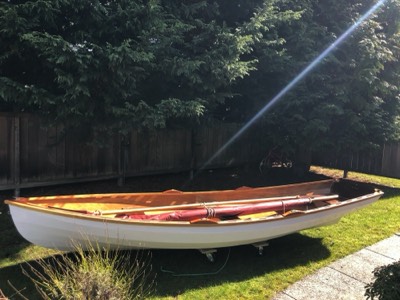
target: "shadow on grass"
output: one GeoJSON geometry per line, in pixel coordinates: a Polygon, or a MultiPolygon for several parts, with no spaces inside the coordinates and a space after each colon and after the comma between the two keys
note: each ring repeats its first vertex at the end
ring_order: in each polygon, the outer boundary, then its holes
{"type": "MultiPolygon", "coordinates": [[[[24,275],[23,275],[21,267],[27,266],[26,263],[17,264],[13,264],[13,262],[22,260],[21,253],[28,248],[31,244],[27,243],[15,230],[15,235],[11,244],[4,246],[4,243],[1,244],[0,251],[0,260],[3,265],[12,264],[11,266],[4,267],[0,267],[0,291],[1,289],[7,298],[14,299],[24,299],[16,295],[16,291],[11,287],[8,281],[19,291],[30,300],[41,299],[37,293],[32,282],[24,275]]],[[[4,237],[0,238],[4,242],[4,237]]]]}
{"type": "Polygon", "coordinates": [[[5,296],[11,299],[22,299],[22,297],[18,297],[15,290],[10,286],[8,282],[9,282],[19,291],[26,297],[31,300],[41,299],[37,293],[32,282],[26,277],[22,273],[21,265],[15,265],[10,267],[0,268],[0,288],[3,292],[5,296]]]}
{"type": "MultiPolygon", "coordinates": [[[[159,297],[176,296],[188,290],[210,287],[228,282],[238,282],[278,270],[288,269],[298,266],[304,266],[312,262],[323,260],[330,256],[330,252],[322,243],[322,239],[316,238],[311,238],[301,234],[294,234],[270,241],[270,246],[264,248],[264,254],[260,256],[257,249],[250,245],[219,249],[216,254],[214,264],[208,261],[206,256],[195,250],[153,250],[151,263],[153,275],[155,276],[156,287],[153,296],[159,297]]],[[[29,269],[26,263],[0,268],[0,288],[8,298],[16,293],[6,281],[10,281],[23,295],[31,300],[41,299],[35,289],[31,280],[22,273],[22,268],[29,269]]],[[[23,299],[16,295],[12,299],[23,299]]],[[[33,261],[28,263],[35,264],[33,261]]]]}
{"type": "Polygon", "coordinates": [[[157,289],[154,295],[159,297],[168,296],[174,297],[188,290],[213,286],[228,282],[239,282],[245,280],[278,270],[288,269],[298,266],[304,266],[312,262],[323,260],[330,256],[330,252],[322,243],[322,239],[316,238],[311,238],[301,234],[293,234],[281,238],[275,239],[270,241],[270,246],[264,248],[264,254],[260,256],[257,249],[250,245],[228,248],[219,249],[215,257],[216,262],[210,263],[203,254],[194,250],[161,250],[153,251],[153,268],[157,275],[156,281],[157,285],[157,289]]]}
{"type": "Polygon", "coordinates": [[[400,188],[389,187],[385,186],[376,185],[375,184],[376,188],[381,189],[384,193],[384,195],[379,199],[382,200],[387,200],[392,198],[393,197],[398,197],[400,194],[400,188]]]}

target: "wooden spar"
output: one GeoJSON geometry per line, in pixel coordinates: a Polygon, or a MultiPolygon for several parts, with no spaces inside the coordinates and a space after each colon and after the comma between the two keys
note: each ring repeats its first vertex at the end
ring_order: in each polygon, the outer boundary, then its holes
{"type": "MultiPolygon", "coordinates": [[[[48,208],[60,210],[65,211],[80,213],[87,214],[93,214],[92,212],[85,210],[70,209],[66,208],[59,207],[53,206],[47,206],[48,208]]],[[[0,299],[1,300],[1,297],[0,299]]]]}
{"type": "Polygon", "coordinates": [[[177,205],[149,207],[131,208],[112,210],[100,211],[96,211],[95,214],[101,215],[105,215],[127,213],[136,213],[154,211],[171,210],[175,210],[193,208],[197,208],[214,206],[223,205],[232,205],[254,203],[276,201],[282,201],[296,199],[309,199],[310,202],[317,201],[322,201],[336,199],[339,197],[336,193],[335,195],[308,197],[306,196],[302,197],[298,195],[296,196],[271,197],[267,198],[245,199],[241,200],[234,200],[220,201],[210,202],[194,203],[177,205]]]}
{"type": "Polygon", "coordinates": [[[301,197],[298,195],[294,196],[286,196],[278,197],[258,198],[251,199],[231,200],[220,201],[208,202],[199,202],[193,203],[172,205],[160,206],[149,207],[129,208],[124,208],[113,210],[99,211],[98,213],[102,215],[125,213],[145,212],[169,210],[184,209],[214,206],[221,205],[234,205],[250,203],[265,202],[270,201],[285,200],[298,199],[301,197]]]}

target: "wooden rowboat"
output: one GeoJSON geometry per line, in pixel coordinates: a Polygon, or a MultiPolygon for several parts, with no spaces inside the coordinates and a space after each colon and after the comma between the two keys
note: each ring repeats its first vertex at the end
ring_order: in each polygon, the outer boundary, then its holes
{"type": "Polygon", "coordinates": [[[213,191],[185,192],[170,190],[164,192],[146,193],[102,194],[30,197],[4,201],[9,205],[14,224],[19,232],[26,240],[41,246],[63,250],[72,250],[77,243],[84,245],[89,242],[112,249],[148,248],[169,249],[208,249],[258,243],[306,229],[335,223],[344,215],[378,200],[383,193],[370,185],[344,180],[324,180],[320,181],[271,187],[250,188],[244,187],[235,190],[213,191]]]}

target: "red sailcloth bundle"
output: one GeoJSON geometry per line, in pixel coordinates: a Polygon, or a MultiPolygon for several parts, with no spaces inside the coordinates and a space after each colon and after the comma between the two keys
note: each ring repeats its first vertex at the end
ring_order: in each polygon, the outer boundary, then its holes
{"type": "Polygon", "coordinates": [[[171,212],[166,212],[152,215],[148,215],[143,212],[142,213],[124,214],[119,215],[118,217],[126,219],[151,220],[170,221],[190,221],[198,219],[209,219],[214,218],[225,219],[237,217],[243,215],[272,211],[279,211],[286,212],[289,210],[308,205],[312,203],[311,198],[305,198],[301,199],[297,199],[281,201],[275,201],[243,205],[221,206],[207,207],[207,203],[204,203],[204,207],[194,209],[178,210],[171,212]]]}

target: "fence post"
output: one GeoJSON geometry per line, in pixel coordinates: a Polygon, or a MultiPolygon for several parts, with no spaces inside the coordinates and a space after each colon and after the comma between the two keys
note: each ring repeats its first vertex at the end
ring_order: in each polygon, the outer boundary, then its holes
{"type": "Polygon", "coordinates": [[[13,164],[12,168],[13,172],[14,196],[17,199],[20,195],[20,180],[21,182],[20,173],[20,161],[21,157],[20,152],[20,115],[16,114],[14,114],[13,121],[13,129],[14,143],[13,147],[14,153],[13,160],[13,164]]]}
{"type": "Polygon", "coordinates": [[[194,175],[197,164],[196,147],[197,134],[197,130],[193,128],[191,130],[191,152],[190,171],[190,180],[192,180],[194,179],[194,175]]]}
{"type": "Polygon", "coordinates": [[[125,183],[126,175],[126,168],[128,157],[128,151],[129,141],[125,135],[120,134],[119,143],[118,167],[118,186],[122,187],[125,183]]]}

